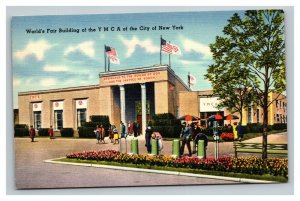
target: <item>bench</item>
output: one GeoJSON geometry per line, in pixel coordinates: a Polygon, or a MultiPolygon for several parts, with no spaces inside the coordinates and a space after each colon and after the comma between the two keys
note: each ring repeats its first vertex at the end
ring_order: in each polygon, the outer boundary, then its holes
{"type": "MultiPolygon", "coordinates": [[[[262,153],[262,143],[254,143],[238,142],[234,142],[233,144],[235,152],[235,157],[237,157],[237,154],[238,152],[243,153],[262,153]]],[[[287,144],[281,143],[283,144],[273,143],[268,143],[267,146],[267,154],[288,155],[288,148],[287,144]]]]}

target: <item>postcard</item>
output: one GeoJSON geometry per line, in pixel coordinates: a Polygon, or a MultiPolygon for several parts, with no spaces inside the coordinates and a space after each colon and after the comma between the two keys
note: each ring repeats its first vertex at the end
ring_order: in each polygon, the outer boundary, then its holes
{"type": "Polygon", "coordinates": [[[287,111],[284,14],[282,10],[235,10],[229,11],[175,12],[110,14],[29,16],[14,16],[11,21],[12,39],[15,169],[15,189],[37,189],[103,187],[160,186],[197,185],[212,184],[283,183],[288,181],[287,111]]]}

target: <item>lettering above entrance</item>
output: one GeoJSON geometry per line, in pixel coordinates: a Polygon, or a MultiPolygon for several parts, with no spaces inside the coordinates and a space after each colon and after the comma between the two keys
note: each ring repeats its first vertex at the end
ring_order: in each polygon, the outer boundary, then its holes
{"type": "Polygon", "coordinates": [[[100,86],[122,85],[127,84],[139,83],[152,82],[153,82],[165,80],[168,78],[167,71],[155,71],[153,72],[137,73],[133,74],[117,75],[113,76],[109,76],[101,77],[100,80],[100,86]]]}

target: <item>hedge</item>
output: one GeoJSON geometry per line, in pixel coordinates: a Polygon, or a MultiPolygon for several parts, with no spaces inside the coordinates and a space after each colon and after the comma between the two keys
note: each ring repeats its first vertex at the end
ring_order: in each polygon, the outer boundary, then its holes
{"type": "Polygon", "coordinates": [[[49,136],[48,132],[48,128],[40,128],[38,131],[38,135],[41,136],[49,136]]]}
{"type": "Polygon", "coordinates": [[[287,124],[285,123],[275,123],[277,124],[273,124],[272,127],[273,130],[282,130],[287,129],[287,124]]]}
{"type": "Polygon", "coordinates": [[[27,125],[25,124],[16,124],[14,127],[14,136],[17,137],[29,136],[29,129],[27,125]]]}
{"type": "Polygon", "coordinates": [[[177,138],[180,136],[181,128],[182,128],[181,123],[181,121],[177,119],[176,118],[173,114],[169,113],[162,113],[164,114],[159,114],[155,115],[152,117],[152,121],[149,122],[149,124],[152,128],[153,131],[158,132],[164,137],[177,138]]]}
{"type": "Polygon", "coordinates": [[[63,128],[60,130],[61,136],[62,137],[73,137],[74,136],[74,132],[73,128],[63,128]]]}
{"type": "Polygon", "coordinates": [[[94,132],[95,128],[96,127],[79,127],[78,130],[79,138],[94,138],[96,137],[94,132]]]}

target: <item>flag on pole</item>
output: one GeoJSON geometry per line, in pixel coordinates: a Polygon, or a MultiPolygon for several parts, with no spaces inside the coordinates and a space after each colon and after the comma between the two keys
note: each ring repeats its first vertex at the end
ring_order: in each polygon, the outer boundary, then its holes
{"type": "Polygon", "coordinates": [[[110,62],[114,64],[120,64],[120,61],[118,57],[117,52],[118,51],[114,50],[116,49],[109,46],[105,46],[105,50],[106,54],[109,59],[110,62]]]}
{"type": "Polygon", "coordinates": [[[161,39],[161,51],[168,54],[181,54],[181,51],[179,47],[175,45],[168,42],[162,38],[161,39]]]}
{"type": "Polygon", "coordinates": [[[193,75],[189,74],[189,83],[192,87],[193,86],[196,84],[196,79],[193,75]]]}

